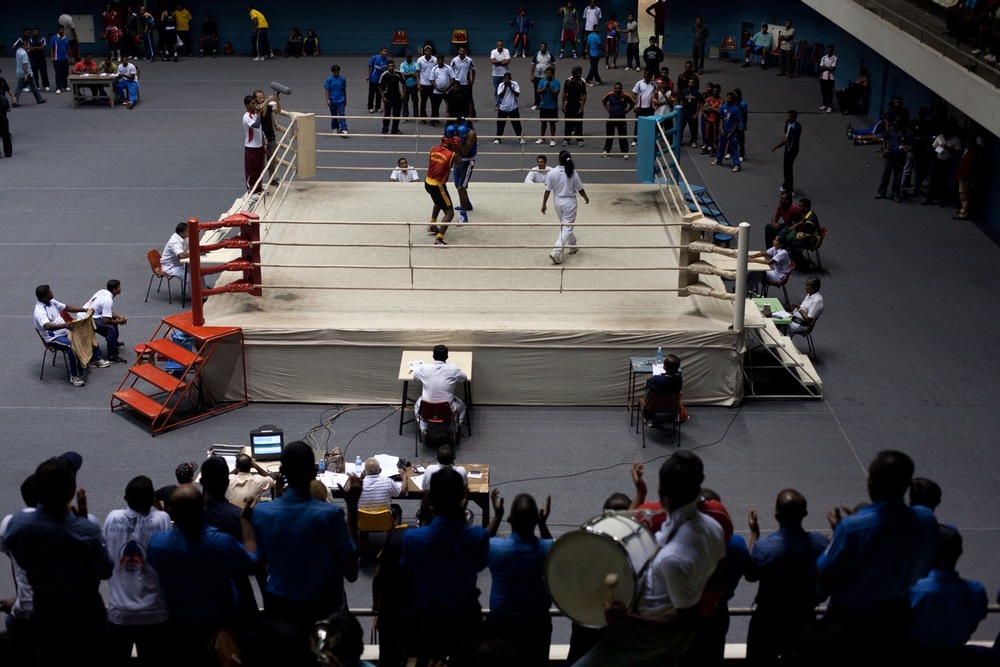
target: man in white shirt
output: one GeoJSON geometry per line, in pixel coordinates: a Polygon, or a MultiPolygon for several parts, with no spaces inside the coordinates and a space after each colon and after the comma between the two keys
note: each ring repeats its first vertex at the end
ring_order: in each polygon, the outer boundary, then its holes
{"type": "Polygon", "coordinates": [[[504,75],[509,72],[510,54],[509,50],[504,47],[502,40],[497,40],[495,49],[491,53],[490,60],[492,64],[492,82],[495,95],[495,105],[499,105],[500,98],[498,93],[496,92],[503,80],[504,75]]]}
{"type": "Polygon", "coordinates": [[[397,163],[397,168],[392,171],[389,182],[415,182],[419,180],[417,169],[409,167],[406,157],[400,157],[397,163]]]}
{"type": "Polygon", "coordinates": [[[246,192],[252,193],[252,199],[257,200],[263,188],[262,176],[265,162],[264,135],[261,126],[262,119],[259,106],[253,94],[244,96],[245,112],[242,117],[242,126],[245,152],[244,159],[246,192]]]}
{"type": "Polygon", "coordinates": [[[133,108],[137,101],[139,89],[138,74],[138,70],[134,64],[129,63],[127,56],[123,56],[120,64],[117,69],[117,75],[118,79],[115,84],[115,90],[120,101],[129,109],[133,108]]]}
{"type": "Polygon", "coordinates": [[[105,338],[107,346],[107,359],[110,363],[119,364],[126,364],[126,360],[120,357],[119,326],[127,324],[127,318],[113,312],[113,298],[121,294],[121,282],[115,279],[110,279],[106,285],[106,289],[99,290],[84,304],[83,310],[92,309],[96,332],[105,338]]]}
{"type": "Polygon", "coordinates": [[[455,73],[449,65],[445,64],[443,54],[437,54],[436,59],[436,64],[432,69],[432,89],[431,104],[432,110],[431,114],[434,119],[430,121],[431,126],[439,124],[438,118],[440,111],[441,104],[456,78],[455,73]]]}
{"type": "Polygon", "coordinates": [[[146,549],[152,534],[172,528],[169,514],[154,507],[154,488],[151,480],[145,476],[137,476],[129,482],[124,492],[127,508],[114,510],[109,513],[103,525],[103,535],[115,566],[109,581],[110,596],[107,613],[110,642],[109,659],[114,664],[128,661],[134,645],[141,662],[154,662],[168,650],[167,608],[157,573],[147,561],[146,549]]]}
{"type": "MultiPolygon", "coordinates": [[[[161,254],[160,265],[163,272],[169,275],[182,279],[185,275],[184,267],[180,260],[188,258],[190,254],[188,250],[188,222],[181,222],[176,225],[174,234],[170,237],[161,254]]],[[[187,287],[190,288],[190,276],[187,277],[188,283],[187,287]]]]}
{"type": "MultiPolygon", "coordinates": [[[[459,425],[464,421],[466,408],[464,402],[455,395],[455,387],[458,382],[467,382],[467,376],[458,366],[447,363],[448,355],[448,348],[443,345],[436,345],[433,350],[433,364],[423,364],[414,369],[413,374],[414,379],[422,382],[422,392],[414,407],[415,411],[419,416],[420,407],[423,401],[434,403],[448,403],[453,412],[457,412],[459,425]]],[[[423,436],[427,429],[427,422],[418,418],[419,427],[423,436]]]]}
{"type": "Polygon", "coordinates": [[[247,500],[258,500],[266,492],[271,490],[275,486],[275,481],[264,468],[259,465],[247,454],[241,454],[236,458],[235,471],[229,475],[229,481],[225,499],[242,510],[246,505],[247,500]]]}
{"type": "Polygon", "coordinates": [[[831,44],[827,48],[827,52],[821,59],[819,64],[820,82],[821,92],[823,104],[819,109],[828,113],[832,112],[833,97],[835,84],[834,74],[837,66],[838,57],[834,54],[835,45],[831,44]]]}
{"type": "Polygon", "coordinates": [[[820,278],[814,276],[807,279],[805,285],[806,296],[801,303],[792,303],[790,307],[792,319],[789,329],[791,333],[805,333],[811,331],[816,321],[823,313],[824,303],[820,290],[821,284],[820,278]]]}
{"type": "Polygon", "coordinates": [[[470,108],[474,108],[473,97],[473,87],[476,76],[476,67],[472,59],[468,57],[466,47],[460,46],[458,50],[458,55],[451,61],[450,65],[455,75],[455,79],[459,85],[467,94],[470,108]]]}
{"type": "Polygon", "coordinates": [[[602,16],[601,9],[596,6],[596,0],[590,0],[590,4],[584,8],[582,13],[585,24],[585,31],[589,33],[599,29],[602,16]]]}
{"type": "Polygon", "coordinates": [[[536,166],[529,171],[525,178],[524,183],[528,183],[545,184],[547,175],[551,172],[551,167],[547,166],[547,159],[545,155],[538,155],[536,158],[536,166]]]}
{"type": "MultiPolygon", "coordinates": [[[[15,586],[16,596],[12,599],[0,601],[0,611],[7,613],[6,626],[7,633],[11,638],[20,637],[30,640],[32,628],[30,618],[33,606],[33,590],[24,570],[8,552],[3,541],[3,536],[14,515],[10,513],[0,521],[0,552],[7,554],[11,562],[12,575],[15,586]]],[[[22,482],[20,489],[25,506],[22,512],[34,512],[38,501],[33,473],[22,482]]]]}
{"type": "Polygon", "coordinates": [[[526,143],[519,117],[518,98],[520,94],[520,88],[518,83],[513,80],[509,71],[504,74],[502,81],[497,90],[498,103],[497,120],[497,137],[493,143],[500,144],[507,122],[506,118],[510,118],[513,129],[522,146],[526,143]]]}
{"type": "MultiPolygon", "coordinates": [[[[427,118],[427,104],[433,89],[433,69],[436,65],[436,59],[433,55],[433,48],[429,45],[424,47],[422,56],[418,58],[416,66],[418,74],[419,98],[419,114],[421,118],[427,118]]],[[[424,124],[427,122],[421,119],[420,123],[424,124]]]]}
{"type": "Polygon", "coordinates": [[[391,499],[399,496],[405,493],[405,488],[402,483],[381,475],[381,466],[376,458],[368,458],[364,465],[364,474],[362,478],[362,490],[358,502],[358,509],[370,512],[388,511],[390,509],[391,499]]]}
{"type": "MultiPolygon", "coordinates": [[[[655,110],[653,102],[653,98],[657,90],[657,85],[653,80],[653,73],[648,69],[643,73],[643,78],[636,83],[632,91],[635,101],[634,112],[637,117],[654,115],[655,110]]],[[[638,135],[638,123],[636,119],[634,131],[634,137],[631,143],[632,146],[636,146],[636,139],[638,135]]]]}
{"type": "MultiPolygon", "coordinates": [[[[61,303],[55,300],[49,285],[44,284],[36,287],[36,302],[33,315],[35,328],[49,346],[65,351],[70,373],[70,383],[77,387],[84,386],[83,373],[84,368],[75,355],[68,332],[78,324],[77,320],[65,321],[62,316],[63,311],[71,314],[87,312],[82,308],[61,303]]],[[[109,362],[101,357],[101,348],[94,346],[93,358],[97,366],[103,368],[110,366],[109,362]]]]}
{"type": "Polygon", "coordinates": [[[460,474],[465,485],[468,486],[468,478],[467,471],[464,467],[454,465],[455,457],[453,446],[446,443],[439,446],[437,452],[436,463],[427,466],[422,479],[421,488],[427,491],[430,487],[430,481],[434,474],[443,469],[452,469],[460,474]]]}

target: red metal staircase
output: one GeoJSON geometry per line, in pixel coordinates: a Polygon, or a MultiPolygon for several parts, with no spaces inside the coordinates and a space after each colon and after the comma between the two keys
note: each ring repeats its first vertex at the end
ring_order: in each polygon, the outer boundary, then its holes
{"type": "Polygon", "coordinates": [[[232,409],[244,406],[248,403],[243,333],[240,327],[195,326],[191,311],[164,318],[151,341],[141,346],[143,353],[139,354],[111,400],[111,411],[123,408],[148,421],[153,435],[232,409]],[[215,401],[204,381],[203,372],[210,367],[212,357],[222,342],[238,336],[240,360],[238,367],[242,373],[242,399],[234,401],[215,401]],[[193,351],[174,342],[171,335],[179,331],[193,339],[193,351]],[[156,360],[170,360],[178,367],[172,374],[156,365],[156,360]]]}

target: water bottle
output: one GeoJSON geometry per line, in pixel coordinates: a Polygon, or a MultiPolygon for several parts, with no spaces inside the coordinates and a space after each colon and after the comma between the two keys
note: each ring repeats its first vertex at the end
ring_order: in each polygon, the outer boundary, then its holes
{"type": "Polygon", "coordinates": [[[325,457],[320,459],[318,463],[318,471],[319,475],[322,475],[326,470],[326,464],[325,457]]]}
{"type": "Polygon", "coordinates": [[[362,459],[359,454],[356,459],[355,464],[355,470],[356,474],[360,476],[363,472],[363,463],[362,459]]]}
{"type": "Polygon", "coordinates": [[[663,356],[662,347],[658,347],[656,351],[655,364],[661,366],[663,365],[663,356]]]}

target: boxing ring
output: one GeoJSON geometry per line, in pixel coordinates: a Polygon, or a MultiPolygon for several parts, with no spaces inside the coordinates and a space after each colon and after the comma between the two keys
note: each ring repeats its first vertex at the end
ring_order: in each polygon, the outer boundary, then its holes
{"type": "MultiPolygon", "coordinates": [[[[560,230],[554,212],[540,214],[543,186],[519,183],[472,183],[469,193],[474,205],[473,222],[449,226],[446,247],[435,247],[427,231],[431,202],[421,184],[326,182],[317,179],[316,117],[288,112],[289,123],[275,158],[281,184],[258,200],[242,197],[217,221],[191,224],[203,233],[192,233],[191,253],[212,252],[191,262],[194,318],[212,326],[242,327],[251,401],[346,403],[399,402],[397,373],[402,349],[428,349],[439,343],[474,353],[477,404],[556,405],[624,405],[630,356],[651,356],[658,347],[682,357],[687,404],[731,405],[742,400],[743,301],[726,292],[721,277],[737,280],[737,294],[744,294],[747,228],[723,227],[692,210],[682,193],[686,183],[661,124],[652,121],[640,128],[640,144],[645,144],[658,176],[656,185],[609,185],[585,183],[591,204],[580,203],[576,229],[580,251],[556,266],[547,257],[560,230]],[[739,258],[743,271],[722,271],[709,261],[717,253],[739,258]],[[742,249],[721,249],[710,241],[717,230],[735,234],[742,249]],[[201,291],[199,276],[220,273],[215,288],[201,291]]],[[[206,374],[217,396],[236,393],[228,377],[206,374]]]]}

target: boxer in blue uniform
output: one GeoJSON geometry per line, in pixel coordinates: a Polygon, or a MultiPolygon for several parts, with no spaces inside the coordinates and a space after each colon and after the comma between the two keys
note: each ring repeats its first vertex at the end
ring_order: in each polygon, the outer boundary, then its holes
{"type": "Polygon", "coordinates": [[[478,151],[478,143],[477,134],[471,122],[460,116],[446,127],[445,136],[459,139],[461,160],[454,165],[454,181],[458,194],[461,206],[457,209],[459,213],[459,222],[469,222],[467,213],[473,209],[467,190],[475,165],[475,161],[478,151]]]}

